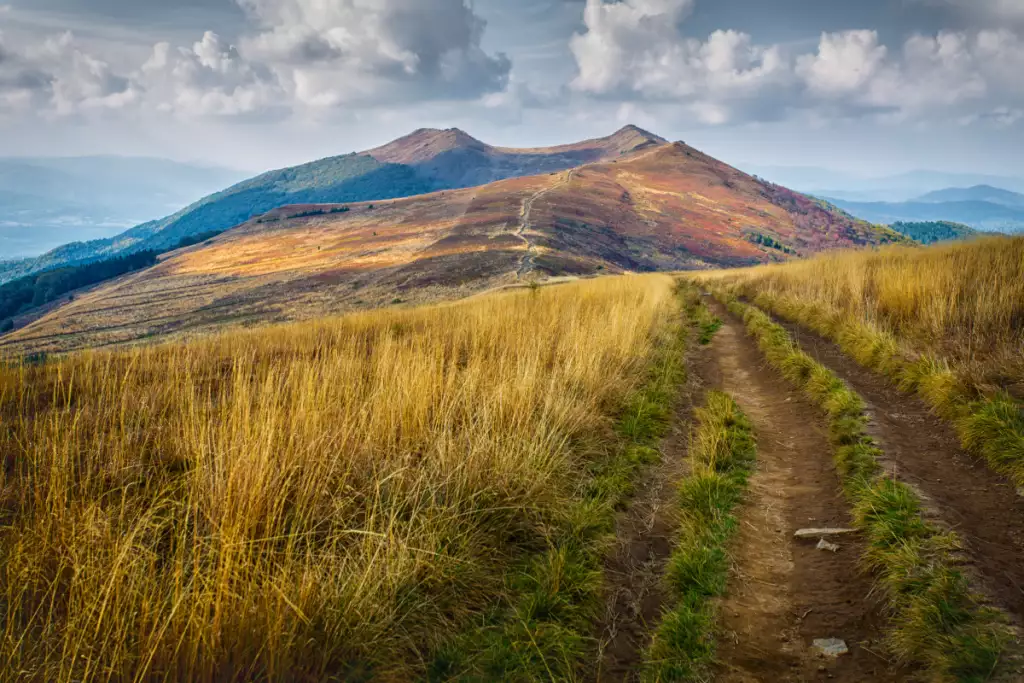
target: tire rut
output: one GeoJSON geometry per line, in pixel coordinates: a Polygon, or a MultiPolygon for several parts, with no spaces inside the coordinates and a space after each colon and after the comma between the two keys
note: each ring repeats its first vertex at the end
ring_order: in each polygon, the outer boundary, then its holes
{"type": "Polygon", "coordinates": [[[834,372],[862,396],[868,407],[869,433],[878,441],[897,477],[914,487],[919,493],[937,522],[956,531],[965,545],[963,556],[972,577],[988,597],[1009,613],[1019,627],[1024,619],[1024,500],[1007,481],[988,467],[986,463],[964,451],[951,424],[935,415],[919,397],[902,393],[881,376],[859,365],[835,344],[799,326],[776,318],[794,337],[807,353],[834,372]]]}
{"type": "Polygon", "coordinates": [[[821,413],[766,365],[757,345],[746,336],[744,326],[715,301],[708,303],[724,324],[711,344],[710,361],[705,367],[705,383],[730,393],[752,421],[758,437],[758,470],[751,479],[749,496],[740,514],[740,527],[732,553],[733,567],[727,596],[721,600],[717,680],[728,683],[763,681],[798,682],[834,680],[843,683],[909,680],[909,673],[895,669],[882,653],[881,634],[884,621],[869,578],[858,569],[863,544],[855,537],[843,537],[838,553],[817,550],[814,542],[794,540],[794,530],[807,527],[848,527],[851,523],[848,506],[840,491],[840,482],[832,464],[832,450],[821,413]],[[822,659],[812,648],[814,638],[843,638],[851,653],[834,660],[822,659]]]}
{"type": "Polygon", "coordinates": [[[599,628],[602,643],[596,680],[611,683],[639,681],[644,650],[660,620],[667,595],[664,579],[666,566],[673,549],[673,540],[678,524],[676,508],[676,482],[687,474],[688,462],[687,455],[695,405],[702,404],[703,393],[699,380],[707,357],[702,349],[695,349],[692,334],[686,358],[687,379],[675,408],[670,432],[661,444],[662,462],[648,469],[636,487],[637,494],[616,521],[615,545],[604,565],[608,598],[599,628]]]}

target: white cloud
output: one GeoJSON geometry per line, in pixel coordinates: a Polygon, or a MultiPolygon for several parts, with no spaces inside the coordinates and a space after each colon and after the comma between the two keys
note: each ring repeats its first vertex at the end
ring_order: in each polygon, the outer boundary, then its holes
{"type": "Polygon", "coordinates": [[[1024,87],[1016,76],[1024,66],[1024,42],[1017,34],[1005,31],[942,32],[934,36],[917,35],[907,39],[899,52],[894,54],[879,45],[877,33],[861,31],[823,35],[816,53],[797,59],[797,72],[806,83],[810,97],[804,106],[830,104],[849,109],[881,110],[906,118],[945,118],[950,120],[965,117],[987,118],[990,113],[1000,110],[1008,111],[1024,103],[1024,87]]]}
{"type": "Polygon", "coordinates": [[[216,33],[208,32],[190,48],[173,48],[167,43],[156,44],[150,58],[141,68],[136,78],[146,93],[148,103],[157,109],[184,117],[242,117],[247,116],[264,118],[287,114],[287,96],[276,76],[268,67],[242,59],[236,48],[224,42],[216,33]]]}
{"type": "Polygon", "coordinates": [[[578,69],[572,88],[595,97],[677,104],[692,119],[708,124],[770,120],[801,109],[819,118],[877,115],[903,120],[920,119],[1015,121],[1015,112],[1024,107],[1024,39],[1009,29],[915,35],[894,49],[882,44],[875,30],[855,30],[823,34],[815,51],[792,55],[781,45],[757,45],[748,34],[727,30],[714,31],[705,42],[684,35],[684,23],[693,7],[693,0],[588,0],[583,15],[586,31],[571,38],[571,47],[578,69]]]}
{"type": "Polygon", "coordinates": [[[137,102],[139,94],[129,79],[116,73],[108,63],[84,51],[69,32],[32,46],[15,46],[8,44],[0,33],[0,114],[13,114],[31,112],[46,115],[69,115],[95,110],[123,109],[137,102]]]}
{"type": "Polygon", "coordinates": [[[878,35],[875,31],[858,30],[839,33],[822,35],[817,54],[800,56],[796,63],[796,71],[813,94],[825,97],[841,97],[860,91],[873,81],[884,66],[887,55],[887,48],[878,44],[878,35]]]}
{"type": "Polygon", "coordinates": [[[274,66],[301,104],[316,107],[333,107],[349,104],[381,103],[437,99],[472,99],[506,89],[511,65],[504,55],[490,56],[480,47],[485,24],[463,0],[301,0],[239,0],[262,29],[241,41],[245,55],[274,66]]]}
{"type": "Polygon", "coordinates": [[[739,118],[761,115],[773,116],[785,102],[780,96],[793,82],[791,69],[782,49],[776,46],[758,46],[748,34],[730,30],[714,31],[705,42],[684,37],[680,27],[693,8],[694,0],[626,0],[619,2],[588,0],[584,13],[585,33],[574,35],[570,45],[579,69],[572,86],[575,90],[600,96],[657,100],[676,100],[686,105],[691,113],[706,123],[723,123],[739,118]]]}

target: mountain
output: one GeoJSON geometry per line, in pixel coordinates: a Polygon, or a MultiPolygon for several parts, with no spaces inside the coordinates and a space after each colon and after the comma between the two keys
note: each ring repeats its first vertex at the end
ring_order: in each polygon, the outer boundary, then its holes
{"type": "Polygon", "coordinates": [[[144,223],[111,238],[68,244],[36,258],[0,265],[0,283],[45,270],[146,250],[163,251],[194,235],[226,230],[275,208],[292,204],[335,203],[393,199],[441,190],[469,187],[508,178],[563,170],[583,164],[611,158],[666,142],[662,138],[630,125],[609,137],[560,147],[516,150],[489,146],[457,129],[442,130],[422,129],[389,144],[366,152],[331,157],[303,165],[264,173],[207,197],[163,219],[144,223]]]}
{"type": "Polygon", "coordinates": [[[1016,208],[1024,208],[1024,194],[1019,193],[987,185],[978,185],[970,188],[949,188],[931,192],[920,197],[915,201],[930,203],[961,202],[986,202],[1016,208]]]}
{"type": "MultiPolygon", "coordinates": [[[[5,338],[3,344],[16,351],[49,351],[126,342],[213,329],[225,325],[301,319],[404,302],[422,303],[465,296],[491,288],[563,277],[769,263],[830,249],[906,241],[896,232],[853,219],[811,198],[753,178],[682,143],[662,143],[631,131],[608,139],[550,151],[486,151],[516,157],[515,163],[552,165],[551,154],[582,154],[601,159],[569,170],[501,180],[479,186],[382,201],[288,206],[276,209],[205,242],[167,254],[158,264],[85,292],[5,338]]],[[[447,151],[467,148],[458,134],[417,133],[378,155],[403,159],[407,168],[434,162],[447,151]]]]}
{"type": "Polygon", "coordinates": [[[143,221],[163,215],[244,177],[245,173],[228,169],[180,163],[159,159],[93,156],[68,158],[0,158],[0,259],[20,258],[37,254],[72,241],[109,237],[143,221]]]}
{"type": "Polygon", "coordinates": [[[875,202],[852,202],[834,198],[828,200],[843,210],[859,218],[876,223],[891,224],[897,222],[925,222],[942,221],[964,224],[978,231],[1011,233],[1024,230],[1024,207],[1016,207],[985,201],[948,201],[940,202],[916,201],[895,203],[875,202]]]}
{"type": "Polygon", "coordinates": [[[898,222],[891,224],[890,228],[922,244],[928,245],[940,242],[974,239],[984,234],[965,225],[944,221],[935,221],[933,222],[898,222]]]}

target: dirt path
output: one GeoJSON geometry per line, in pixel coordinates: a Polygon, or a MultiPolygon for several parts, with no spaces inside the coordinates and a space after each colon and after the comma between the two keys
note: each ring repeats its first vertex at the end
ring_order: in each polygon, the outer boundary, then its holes
{"type": "Polygon", "coordinates": [[[831,369],[861,395],[867,403],[871,420],[869,431],[879,442],[900,479],[913,486],[942,523],[955,529],[965,543],[965,557],[982,590],[1000,606],[1009,612],[1019,624],[1024,620],[1024,498],[1017,495],[1013,487],[981,461],[964,452],[951,425],[932,414],[927,406],[917,397],[901,393],[880,376],[864,368],[848,357],[834,344],[795,325],[779,321],[798,341],[807,353],[831,369]]]}
{"type": "Polygon", "coordinates": [[[568,170],[563,179],[537,192],[524,200],[520,213],[520,225],[515,234],[526,243],[527,249],[522,262],[517,272],[517,279],[523,279],[534,267],[534,256],[537,248],[529,236],[529,231],[532,226],[532,213],[535,202],[553,191],[570,184],[577,169],[568,170]]]}
{"type": "Polygon", "coordinates": [[[691,347],[686,357],[687,381],[676,407],[671,432],[661,445],[662,462],[647,471],[636,487],[637,494],[616,521],[616,544],[605,565],[608,599],[600,626],[601,644],[600,668],[595,679],[608,683],[639,682],[643,651],[659,623],[667,595],[664,584],[665,569],[673,548],[672,543],[677,524],[676,511],[676,483],[686,474],[688,447],[695,405],[702,403],[701,369],[707,362],[706,350],[691,347]]]}
{"type": "Polygon", "coordinates": [[[839,553],[817,550],[814,542],[796,541],[792,533],[802,527],[849,527],[848,505],[839,492],[840,483],[832,465],[832,451],[820,412],[765,364],[762,356],[742,325],[715,302],[708,303],[725,324],[711,345],[711,361],[705,366],[705,381],[730,393],[754,423],[758,439],[758,471],[751,480],[750,493],[740,516],[741,527],[733,549],[734,564],[728,595],[721,602],[722,631],[718,648],[718,681],[731,683],[833,681],[849,683],[909,680],[909,674],[892,670],[879,641],[884,623],[873,595],[871,579],[859,571],[860,543],[856,537],[843,537],[839,553]],[[811,646],[814,638],[844,639],[851,653],[834,660],[821,659],[811,646]]]}

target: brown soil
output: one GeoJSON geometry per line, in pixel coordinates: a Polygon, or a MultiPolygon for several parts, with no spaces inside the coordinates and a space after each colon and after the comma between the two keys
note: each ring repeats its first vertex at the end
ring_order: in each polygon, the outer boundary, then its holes
{"type": "Polygon", "coordinates": [[[677,404],[670,434],[661,445],[662,461],[648,470],[637,484],[637,495],[616,520],[616,545],[605,564],[607,603],[600,627],[602,649],[597,680],[616,683],[639,680],[643,652],[659,623],[667,595],[664,583],[665,568],[672,551],[677,522],[675,506],[676,484],[687,472],[687,454],[694,406],[700,402],[702,368],[707,362],[706,355],[695,348],[687,356],[688,379],[677,404]]]}
{"type": "Polygon", "coordinates": [[[706,367],[706,382],[731,394],[754,423],[758,441],[758,472],[752,477],[749,496],[740,516],[740,529],[732,554],[734,566],[727,596],[721,601],[717,680],[725,682],[801,682],[827,680],[854,683],[909,680],[908,673],[896,670],[884,656],[880,638],[884,622],[872,590],[872,580],[858,569],[862,543],[854,536],[841,538],[839,553],[817,550],[815,542],[794,540],[794,530],[807,527],[848,527],[851,521],[832,462],[832,451],[820,412],[765,364],[762,355],[741,324],[716,303],[709,302],[725,324],[711,345],[711,361],[706,367]],[[811,643],[816,638],[844,639],[851,653],[833,660],[818,656],[811,643]]]}
{"type": "Polygon", "coordinates": [[[842,352],[838,346],[795,325],[783,323],[807,353],[832,370],[862,396],[868,405],[871,435],[878,440],[897,476],[920,492],[931,512],[939,516],[939,521],[956,530],[965,543],[965,556],[982,590],[1019,623],[1024,617],[1024,501],[1010,484],[986,465],[963,450],[951,425],[933,414],[919,398],[900,392],[879,375],[862,367],[842,352]]]}

